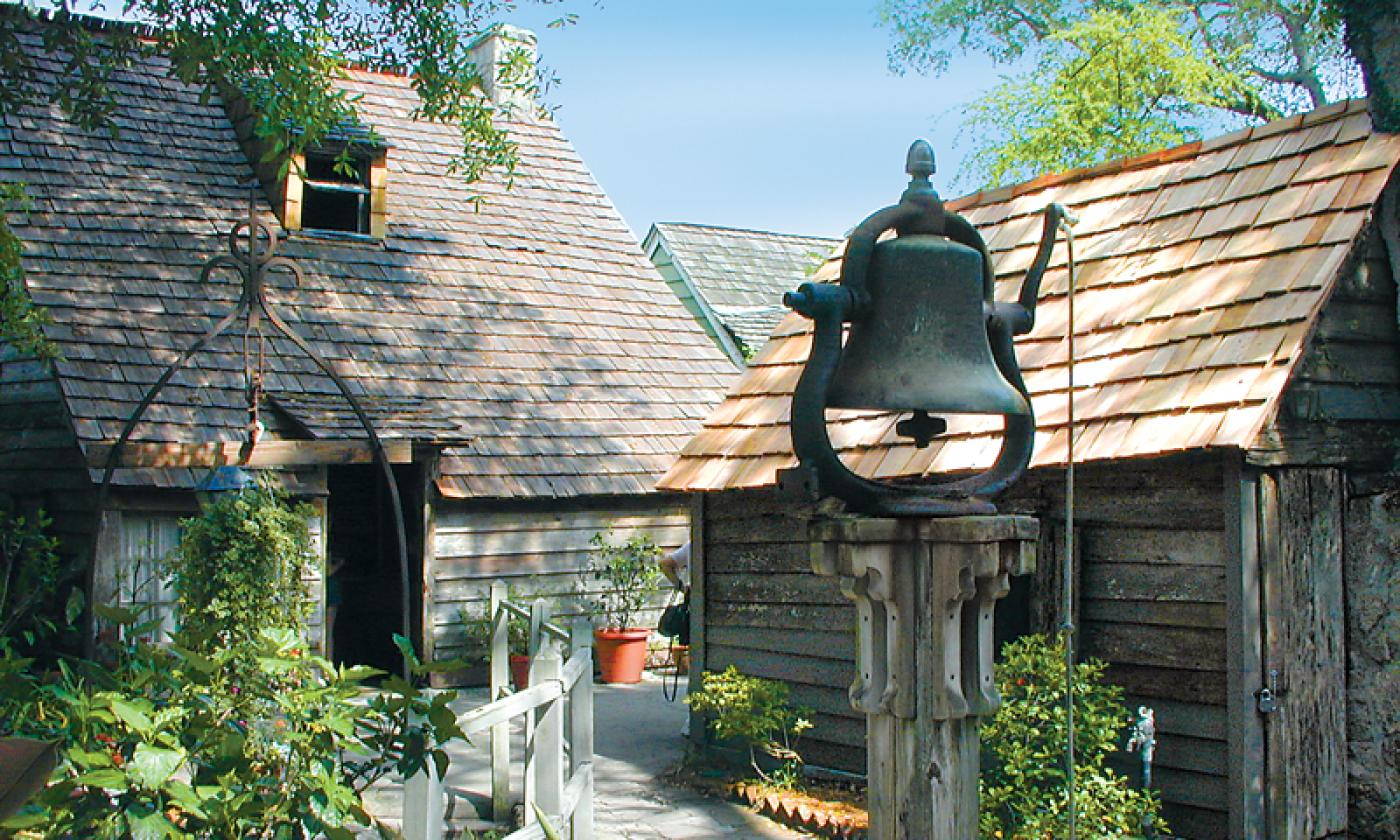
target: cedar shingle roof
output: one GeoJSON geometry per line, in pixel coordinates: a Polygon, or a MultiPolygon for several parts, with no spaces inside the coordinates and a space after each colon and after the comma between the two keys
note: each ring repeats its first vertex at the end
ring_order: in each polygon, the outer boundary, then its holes
{"type": "Polygon", "coordinates": [[[683,223],[656,223],[654,227],[670,254],[677,269],[686,276],[725,326],[749,347],[760,348],[787,311],[781,304],[782,294],[806,279],[813,270],[841,241],[834,239],[683,223]]]}
{"type": "MultiPolygon", "coordinates": [[[[1077,459],[1097,461],[1213,447],[1248,447],[1273,414],[1306,338],[1400,157],[1400,136],[1373,134],[1363,101],[1353,101],[1174,149],[967,197],[950,204],[976,225],[988,243],[998,275],[998,299],[1013,299],[1032,260],[1046,204],[1060,201],[1077,214],[1076,376],[1077,459]]],[[[795,465],[788,428],[790,398],[810,348],[809,321],[790,313],[727,399],[714,411],[659,485],[666,490],[716,490],[772,484],[778,471],[795,465]]],[[[948,434],[923,451],[894,435],[894,415],[867,412],[832,413],[831,438],[853,470],[882,478],[916,476],[986,467],[997,452],[1000,418],[952,418],[948,434]]],[[[1062,243],[1042,285],[1036,329],[1016,343],[1039,426],[1032,467],[1064,464],[1067,446],[1067,274],[1062,243]]],[[[839,256],[833,256],[817,277],[832,282],[839,273],[839,256]]]]}
{"type": "MultiPolygon", "coordinates": [[[[388,437],[472,443],[446,451],[439,488],[449,496],[550,496],[647,492],[733,378],[732,368],[644,259],[615,210],[557,127],[548,118],[508,124],[521,158],[511,190],[496,176],[469,187],[446,173],[461,136],[453,126],[411,121],[417,100],[408,78],[356,71],[347,85],[363,98],[360,115],[388,140],[389,228],[382,244],[296,233],[280,252],[298,260],[307,274],[300,288],[275,275],[271,295],[282,314],[351,380],[388,437]]],[[[31,294],[55,319],[48,332],[64,354],[56,370],[81,445],[111,441],[163,367],[230,308],[238,293],[234,283],[199,284],[202,261],[225,250],[224,234],[245,215],[252,172],[218,98],[202,104],[198,90],[169,78],[164,63],[152,59],[116,76],[118,138],[79,129],[52,106],[13,115],[0,127],[0,179],[25,182],[35,207],[17,221],[31,294]]],[[[242,337],[224,338],[196,357],[197,368],[178,375],[138,429],[135,440],[190,443],[242,439],[246,421],[242,337]]],[[[268,394],[316,437],[360,436],[330,382],[280,336],[266,342],[268,394]]],[[[62,64],[28,38],[44,74],[62,73],[62,64]]],[[[260,195],[261,216],[274,218],[260,195]]]]}

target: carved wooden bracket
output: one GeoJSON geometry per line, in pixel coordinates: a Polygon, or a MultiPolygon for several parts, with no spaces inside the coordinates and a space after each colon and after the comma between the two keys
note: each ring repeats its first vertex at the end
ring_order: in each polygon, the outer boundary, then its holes
{"type": "Polygon", "coordinates": [[[812,524],[811,557],[815,573],[839,578],[843,593],[855,604],[858,623],[858,672],[849,692],[853,708],[869,715],[890,715],[905,719],[951,720],[992,713],[1001,702],[992,676],[994,603],[1009,591],[1009,576],[1029,573],[1034,567],[1035,520],[1023,517],[996,516],[935,519],[886,519],[856,518],[823,520],[812,524]]]}

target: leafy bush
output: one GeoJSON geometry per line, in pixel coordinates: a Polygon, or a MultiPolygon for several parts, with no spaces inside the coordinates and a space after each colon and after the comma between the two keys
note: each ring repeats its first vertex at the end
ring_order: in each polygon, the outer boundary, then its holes
{"type": "MultiPolygon", "coordinates": [[[[1005,840],[1045,840],[1067,834],[1065,751],[1067,732],[1064,698],[1066,668],[1061,649],[1042,636],[1028,636],[1005,645],[996,674],[1003,705],[981,728],[982,746],[980,836],[1005,840]]],[[[1075,665],[1076,820],[1079,836],[1088,839],[1139,837],[1150,824],[1163,834],[1167,828],[1157,815],[1161,805],[1154,792],[1134,789],[1128,780],[1104,765],[1117,748],[1129,718],[1121,702],[1122,689],[1102,682],[1106,664],[1092,659],[1075,665]]]]}
{"type": "MultiPolygon", "coordinates": [[[[0,834],[18,830],[23,837],[180,838],[353,838],[350,825],[371,823],[360,796],[369,785],[392,770],[410,776],[432,761],[441,775],[447,768],[446,740],[462,736],[451,708],[452,691],[428,697],[403,677],[388,674],[368,702],[361,702],[362,680],[383,675],[371,668],[339,668],[307,651],[299,575],[307,554],[303,512],[287,506],[278,494],[263,489],[221,499],[185,527],[194,534],[171,563],[185,620],[168,645],[158,647],[142,641],[137,611],[98,605],[94,607],[105,620],[130,629],[102,653],[101,662],[61,660],[56,673],[46,675],[9,649],[0,650],[0,734],[42,738],[60,743],[60,763],[45,790],[16,815],[0,824],[0,834]],[[290,581],[256,580],[233,563],[240,559],[256,568],[293,576],[290,581]],[[220,579],[241,593],[238,601],[212,587],[220,579]],[[250,604],[262,604],[262,616],[250,610],[250,604]]],[[[405,638],[394,637],[415,677],[441,666],[422,666],[405,638]]]]}
{"type": "Polygon", "coordinates": [[[732,665],[721,672],[705,672],[702,676],[702,689],[687,696],[686,701],[693,710],[709,717],[708,726],[716,737],[723,740],[738,739],[748,747],[750,764],[763,780],[781,787],[796,787],[800,781],[803,762],[795,747],[801,733],[811,728],[810,710],[792,708],[789,704],[789,688],[786,683],[745,675],[732,665]],[[757,759],[759,751],[780,762],[776,771],[764,772],[757,759]]]}
{"type": "Polygon", "coordinates": [[[215,646],[233,645],[256,638],[261,628],[274,627],[303,631],[311,604],[301,578],[314,562],[307,521],[315,512],[307,505],[290,506],[284,494],[263,481],[235,493],[222,493],[204,506],[200,516],[182,521],[181,542],[166,568],[179,595],[178,606],[181,626],[193,637],[215,646]]]}
{"type": "Polygon", "coordinates": [[[658,564],[662,551],[647,534],[635,534],[619,545],[612,542],[612,531],[595,533],[590,542],[593,547],[588,572],[592,579],[603,584],[601,589],[593,592],[584,582],[579,588],[596,614],[602,616],[603,627],[613,629],[627,629],[633,627],[637,614],[658,590],[662,576],[658,564]]]}
{"type": "MultiPolygon", "coordinates": [[[[55,601],[67,578],[75,573],[75,564],[63,562],[57,553],[58,541],[45,533],[51,521],[40,511],[28,518],[0,509],[0,647],[8,647],[19,641],[30,648],[60,630],[55,601]]],[[[70,622],[81,611],[83,604],[81,591],[73,587],[67,597],[65,611],[70,622]]]]}

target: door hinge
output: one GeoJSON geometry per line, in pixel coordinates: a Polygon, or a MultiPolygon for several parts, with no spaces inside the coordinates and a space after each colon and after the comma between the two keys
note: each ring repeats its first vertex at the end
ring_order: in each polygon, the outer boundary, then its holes
{"type": "Polygon", "coordinates": [[[1278,707],[1278,698],[1280,693],[1278,687],[1278,669],[1270,669],[1268,685],[1262,687],[1255,692],[1257,711],[1261,714],[1270,714],[1276,712],[1278,707]]]}

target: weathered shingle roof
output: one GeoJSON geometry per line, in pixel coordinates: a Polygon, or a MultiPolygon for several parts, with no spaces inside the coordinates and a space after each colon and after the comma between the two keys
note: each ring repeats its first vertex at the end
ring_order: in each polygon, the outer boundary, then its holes
{"type": "MultiPolygon", "coordinates": [[[[1051,201],[1066,204],[1082,219],[1075,229],[1079,270],[1076,300],[1076,458],[1090,461],[1153,455],[1211,447],[1248,447],[1273,413],[1318,313],[1400,158],[1400,136],[1374,134],[1363,102],[1353,101],[1187,146],[972,196],[951,204],[977,226],[988,243],[998,275],[998,298],[1010,299],[1018,290],[1039,239],[1042,209],[1051,201]]],[[[788,428],[790,398],[810,348],[809,322],[794,314],[787,317],[735,389],[710,417],[659,486],[673,490],[715,490],[772,484],[778,471],[795,465],[788,428]]],[[[907,477],[984,467],[995,456],[1001,419],[953,419],[948,435],[922,451],[894,435],[894,415],[843,412],[830,424],[833,443],[852,467],[867,476],[907,477]]],[[[1018,341],[1018,355],[1034,403],[1039,431],[1032,466],[1064,464],[1067,450],[1067,274],[1062,244],[1042,287],[1036,329],[1018,341]]],[[[831,282],[840,270],[835,256],[817,276],[831,282]]]]}
{"type": "MultiPolygon", "coordinates": [[[[391,437],[472,442],[446,451],[439,488],[449,496],[548,496],[647,492],[731,381],[733,370],[644,259],[619,216],[557,127],[548,118],[509,123],[521,159],[511,190],[496,176],[468,187],[446,171],[461,138],[455,127],[411,120],[418,101],[408,78],[357,72],[347,84],[362,99],[361,114],[389,142],[389,227],[382,244],[296,233],[281,252],[298,260],[307,274],[300,288],[276,274],[271,295],[287,319],[348,377],[391,437]]],[[[16,219],[32,298],[54,316],[48,333],[64,353],[56,368],[77,435],[84,446],[111,441],[162,368],[232,306],[238,291],[233,283],[199,284],[202,261],[225,250],[224,235],[245,215],[252,172],[218,98],[201,103],[199,90],[170,79],[162,62],[152,59],[116,76],[118,138],[81,130],[53,106],[11,115],[0,129],[0,179],[26,182],[34,211],[16,219]]],[[[241,439],[246,421],[242,338],[219,340],[169,386],[137,431],[136,440],[190,442],[241,439]]],[[[266,389],[316,436],[356,435],[343,408],[333,408],[335,387],[289,344],[268,332],[266,389]]],[[[44,74],[63,72],[58,59],[37,55],[44,74]]],[[[263,219],[274,218],[260,196],[263,219]]]]}
{"type": "Polygon", "coordinates": [[[760,347],[787,311],[781,304],[782,295],[804,281],[841,241],[836,239],[681,223],[656,223],[654,228],[668,250],[677,269],[685,275],[725,326],[749,347],[760,347]]]}

